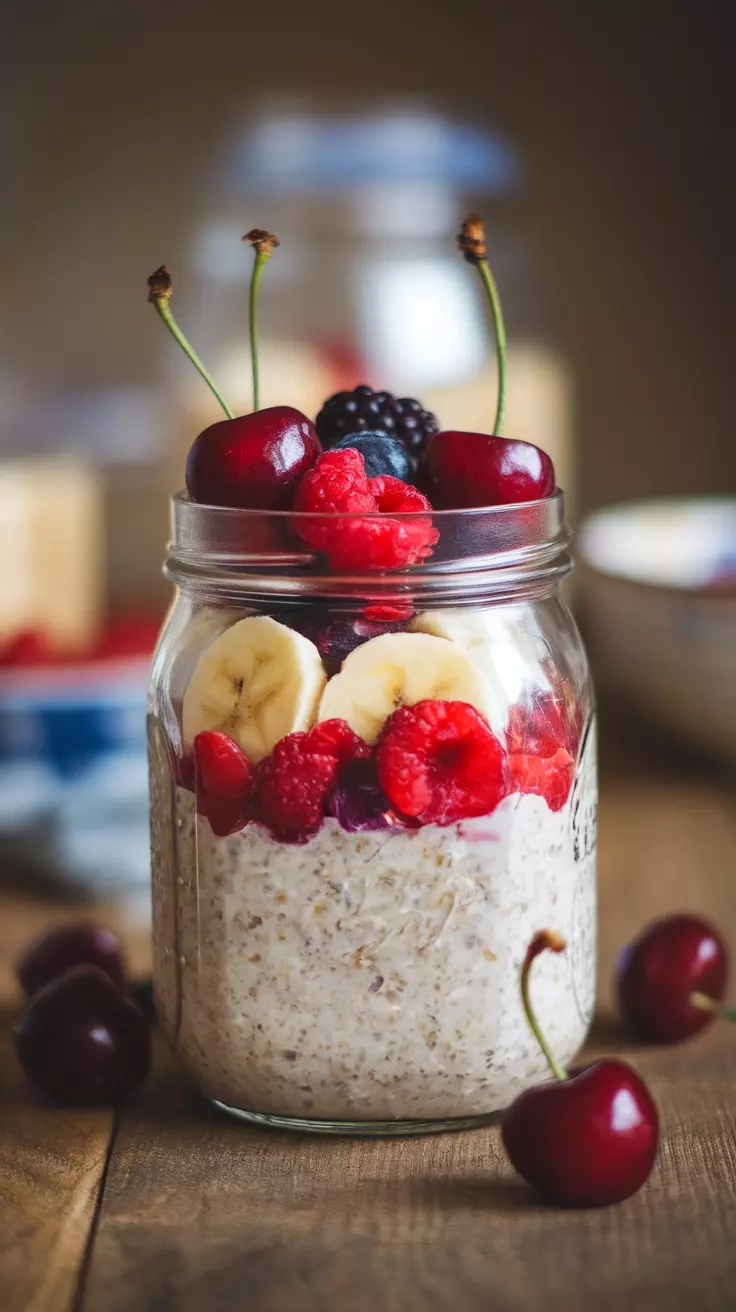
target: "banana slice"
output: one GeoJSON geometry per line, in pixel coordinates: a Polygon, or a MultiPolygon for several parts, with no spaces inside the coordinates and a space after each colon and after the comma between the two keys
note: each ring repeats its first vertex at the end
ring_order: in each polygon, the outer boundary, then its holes
{"type": "Polygon", "coordinates": [[[218,729],[231,736],[252,762],[256,763],[268,755],[279,740],[292,731],[309,729],[315,720],[318,704],[326,682],[326,674],[317,648],[310,640],[269,617],[258,616],[242,619],[220,635],[203,654],[184,695],[182,713],[182,733],[185,744],[190,744],[198,732],[218,729]]]}
{"type": "Polygon", "coordinates": [[[424,699],[458,700],[470,703],[486,716],[489,711],[484,683],[473,663],[461,648],[443,638],[427,634],[402,632],[398,634],[385,634],[372,639],[354,650],[344,661],[339,673],[328,682],[319,706],[318,721],[336,717],[345,719],[357,734],[370,744],[375,742],[388,716],[401,705],[412,705],[424,699]]]}
{"type": "Polygon", "coordinates": [[[496,732],[507,724],[509,707],[519,699],[526,685],[547,687],[544,663],[550,653],[541,633],[529,631],[525,617],[512,607],[497,607],[474,611],[460,608],[422,612],[416,615],[409,626],[410,631],[428,633],[445,638],[462,648],[477,668],[487,687],[490,721],[496,732]]]}

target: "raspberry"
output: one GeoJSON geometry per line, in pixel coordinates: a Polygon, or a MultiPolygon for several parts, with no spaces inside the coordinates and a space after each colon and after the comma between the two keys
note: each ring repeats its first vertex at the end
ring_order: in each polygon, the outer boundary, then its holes
{"type": "Polygon", "coordinates": [[[255,789],[255,770],[236,743],[222,732],[208,731],[196,735],[194,742],[194,770],[198,812],[207,818],[214,833],[221,837],[240,831],[251,818],[255,789]]]}
{"type": "Polygon", "coordinates": [[[573,781],[574,767],[574,759],[565,748],[559,748],[553,755],[546,757],[518,753],[509,756],[509,793],[534,794],[543,797],[552,811],[561,810],[569,796],[573,781]]]}
{"type": "Polygon", "coordinates": [[[532,705],[518,705],[511,710],[507,735],[509,754],[509,791],[524,794],[534,794],[544,798],[551,810],[558,811],[565,805],[572,787],[579,733],[575,714],[564,702],[546,693],[532,705]]]}
{"type": "Polygon", "coordinates": [[[316,751],[310,746],[310,734],[297,732],[288,735],[276,744],[271,756],[261,763],[258,774],[258,794],[260,818],[269,829],[274,838],[283,842],[304,843],[316,833],[326,812],[329,794],[338,774],[338,758],[316,751]]]}
{"type": "Polygon", "coordinates": [[[489,814],[506,793],[507,763],[505,752],[481,714],[470,704],[458,701],[425,700],[396,710],[387,720],[379,739],[376,754],[379,781],[384,791],[397,810],[424,823],[449,824],[464,818],[489,814]]]}
{"type": "Polygon", "coordinates": [[[363,614],[366,621],[384,624],[390,624],[398,626],[412,619],[415,613],[415,608],[411,602],[405,602],[397,600],[393,602],[375,603],[365,606],[363,614]]]}
{"type": "Polygon", "coordinates": [[[331,757],[337,761],[339,768],[354,760],[364,758],[370,755],[370,747],[352,729],[345,720],[334,718],[316,724],[307,735],[309,750],[331,757]]]}
{"type": "Polygon", "coordinates": [[[332,447],[345,437],[366,430],[383,432],[402,441],[410,458],[413,472],[417,471],[427,438],[440,430],[435,414],[425,410],[415,398],[396,398],[387,391],[376,392],[363,383],[350,392],[338,392],[326,401],[316,420],[317,432],[325,448],[332,447]]]}
{"type": "Polygon", "coordinates": [[[303,540],[316,549],[325,552],[330,567],[357,571],[412,565],[426,558],[438,537],[430,516],[415,512],[431,511],[431,505],[418,490],[388,475],[367,480],[362,456],[352,448],[325,453],[304,477],[298,489],[294,507],[297,512],[327,512],[343,515],[359,515],[364,511],[370,518],[330,520],[326,518],[297,522],[296,527],[303,540]],[[405,513],[406,519],[394,518],[405,513]]]}
{"type": "MultiPolygon", "coordinates": [[[[311,513],[323,511],[332,514],[352,514],[375,511],[375,502],[369,487],[362,456],[352,448],[341,451],[325,453],[299,483],[294,503],[294,511],[311,513]]],[[[300,534],[309,545],[319,550],[329,551],[340,528],[327,519],[316,519],[305,523],[299,527],[300,534]]]]}

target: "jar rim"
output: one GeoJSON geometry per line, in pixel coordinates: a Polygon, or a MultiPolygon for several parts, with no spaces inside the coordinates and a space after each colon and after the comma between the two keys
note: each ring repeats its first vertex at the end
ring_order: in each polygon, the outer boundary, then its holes
{"type": "MultiPolygon", "coordinates": [[[[312,520],[345,521],[353,520],[382,521],[387,518],[386,512],[377,511],[337,512],[323,511],[270,510],[214,505],[192,500],[186,490],[182,489],[171,496],[172,526],[175,533],[177,509],[186,506],[187,512],[199,517],[212,515],[227,517],[236,517],[244,521],[260,519],[278,522],[303,522],[312,520]]],[[[454,518],[462,520],[488,516],[499,520],[503,518],[511,520],[521,512],[534,508],[559,507],[564,513],[564,490],[557,488],[547,497],[527,501],[489,506],[442,509],[434,508],[390,513],[390,519],[410,521],[431,515],[432,519],[444,521],[454,518]]]]}
{"type": "Polygon", "coordinates": [[[571,567],[566,551],[571,537],[564,518],[564,494],[559,488],[551,496],[534,501],[489,507],[392,513],[390,519],[407,524],[430,519],[438,537],[428,557],[420,563],[347,574],[328,569],[323,556],[299,538],[299,525],[317,521],[323,524],[386,522],[388,515],[375,512],[358,513],[271,511],[211,506],[191,501],[184,491],[176,494],[171,501],[172,538],[169,544],[165,572],[176,584],[224,595],[282,596],[292,601],[295,595],[315,592],[335,598],[384,598],[402,593],[437,603],[439,597],[475,597],[480,592],[519,594],[533,588],[551,591],[571,567]]]}

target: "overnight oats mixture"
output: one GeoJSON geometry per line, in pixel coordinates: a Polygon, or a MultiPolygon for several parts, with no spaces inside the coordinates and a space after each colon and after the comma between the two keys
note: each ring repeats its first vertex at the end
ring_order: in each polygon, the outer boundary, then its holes
{"type": "MultiPolygon", "coordinates": [[[[175,500],[175,537],[167,569],[180,591],[155,661],[149,723],[156,1005],[168,1035],[192,1078],[206,1095],[233,1111],[314,1125],[465,1121],[500,1110],[545,1072],[546,1062],[521,1003],[520,977],[529,943],[545,928],[565,937],[567,952],[546,954],[535,969],[534,1000],[540,1022],[560,1063],[571,1060],[584,1040],[594,1005],[596,918],[595,851],[595,722],[584,651],[557,587],[567,570],[561,498],[549,456],[529,444],[499,437],[504,393],[505,338],[479,220],[463,226],[460,249],[482,274],[496,325],[501,381],[493,436],[444,430],[420,402],[361,386],[328,399],[315,423],[286,405],[259,410],[256,350],[254,354],[254,413],[234,419],[170,314],[170,275],[162,268],[150,279],[150,298],[225,409],[226,417],[197,436],[186,463],[187,493],[175,500]]],[[[248,235],[255,249],[255,290],[277,240],[259,229],[248,235]]]]}

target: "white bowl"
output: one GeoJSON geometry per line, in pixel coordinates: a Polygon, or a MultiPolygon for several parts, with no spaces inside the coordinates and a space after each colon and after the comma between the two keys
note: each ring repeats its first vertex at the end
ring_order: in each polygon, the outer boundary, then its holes
{"type": "Polygon", "coordinates": [[[603,689],[609,688],[688,744],[736,763],[736,497],[693,500],[639,502],[608,508],[589,516],[578,536],[577,554],[582,566],[580,591],[596,680],[603,689]]]}

